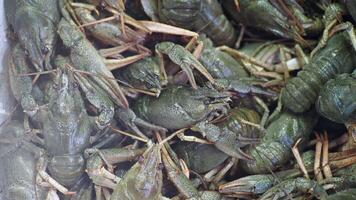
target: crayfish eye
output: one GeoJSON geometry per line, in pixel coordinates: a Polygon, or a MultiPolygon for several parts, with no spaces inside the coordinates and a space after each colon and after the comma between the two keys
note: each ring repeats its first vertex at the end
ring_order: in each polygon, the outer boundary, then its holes
{"type": "Polygon", "coordinates": [[[256,190],[256,186],[253,186],[252,188],[252,192],[255,192],[256,190]]]}
{"type": "Polygon", "coordinates": [[[49,52],[49,48],[47,46],[43,46],[41,49],[41,51],[45,54],[47,54],[49,52]]]}
{"type": "Polygon", "coordinates": [[[79,84],[75,82],[73,85],[74,89],[75,89],[79,88],[79,84]]]}
{"type": "Polygon", "coordinates": [[[54,90],[58,90],[59,86],[59,84],[58,83],[54,83],[52,87],[54,90]]]}
{"type": "Polygon", "coordinates": [[[159,169],[157,170],[161,170],[164,169],[164,164],[163,163],[159,163],[157,168],[159,169]]]}
{"type": "Polygon", "coordinates": [[[24,52],[26,56],[29,56],[29,52],[26,48],[24,51],[24,52]]]}
{"type": "Polygon", "coordinates": [[[147,88],[149,89],[153,87],[154,87],[153,84],[147,82],[146,85],[147,88]]]}

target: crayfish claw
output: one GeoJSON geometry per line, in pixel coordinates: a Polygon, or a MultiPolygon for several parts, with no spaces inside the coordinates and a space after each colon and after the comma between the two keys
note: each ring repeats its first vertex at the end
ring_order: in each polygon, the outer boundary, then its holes
{"type": "Polygon", "coordinates": [[[141,131],[138,127],[138,126],[154,131],[165,132],[168,130],[160,126],[155,125],[144,120],[138,117],[137,116],[131,109],[126,110],[122,108],[118,108],[116,111],[116,117],[127,126],[131,129],[137,134],[143,138],[148,140],[147,136],[141,132],[141,131]]]}
{"type": "Polygon", "coordinates": [[[135,121],[136,124],[142,127],[149,129],[153,131],[163,132],[167,132],[168,130],[166,128],[156,125],[153,124],[146,121],[142,119],[137,117],[135,121]]]}
{"type": "Polygon", "coordinates": [[[244,79],[238,80],[218,79],[216,79],[215,86],[216,86],[225,90],[229,90],[233,91],[237,93],[244,94],[256,94],[275,97],[278,95],[275,92],[271,91],[269,91],[255,85],[259,83],[252,82],[249,80],[244,79]]]}
{"type": "Polygon", "coordinates": [[[232,194],[237,197],[250,197],[254,195],[257,195],[262,194],[270,188],[275,184],[275,179],[272,175],[266,174],[262,174],[260,175],[252,175],[241,178],[238,179],[224,184],[219,186],[219,192],[226,194],[232,194]]]}

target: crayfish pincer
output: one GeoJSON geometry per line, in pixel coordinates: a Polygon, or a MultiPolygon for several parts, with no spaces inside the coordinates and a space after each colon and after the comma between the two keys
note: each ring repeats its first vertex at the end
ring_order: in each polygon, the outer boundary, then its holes
{"type": "Polygon", "coordinates": [[[248,109],[244,108],[234,108],[229,111],[227,119],[220,123],[216,124],[212,124],[208,122],[200,122],[192,127],[192,130],[201,132],[210,142],[214,142],[215,147],[228,155],[239,159],[250,160],[253,158],[242,151],[241,148],[253,144],[257,144],[261,135],[261,131],[251,125],[252,124],[257,124],[260,122],[260,118],[258,114],[253,110],[248,109]],[[244,123],[247,122],[252,123],[248,125],[244,123]]]}
{"type": "MultiPolygon", "coordinates": [[[[197,87],[192,69],[189,67],[191,66],[195,68],[201,73],[212,83],[214,83],[214,79],[201,63],[190,53],[182,46],[171,42],[162,42],[155,45],[155,50],[158,55],[158,56],[162,58],[162,54],[166,54],[171,60],[173,62],[181,67],[183,71],[187,74],[188,79],[192,86],[192,87],[196,89],[197,87]]],[[[161,59],[161,63],[162,65],[162,61],[161,59]]]]}
{"type": "Polygon", "coordinates": [[[39,107],[36,102],[35,98],[32,94],[34,86],[32,85],[32,81],[31,77],[27,76],[18,76],[18,74],[23,73],[27,73],[31,72],[30,64],[27,59],[25,53],[19,44],[15,44],[11,51],[9,55],[8,62],[8,72],[10,84],[11,89],[14,97],[18,101],[22,108],[24,113],[29,114],[27,115],[32,116],[36,114],[39,107]]]}
{"type": "Polygon", "coordinates": [[[226,112],[228,107],[228,102],[230,98],[228,93],[220,92],[210,88],[202,87],[195,90],[189,87],[183,86],[172,86],[162,91],[161,95],[157,98],[149,96],[144,96],[136,101],[132,106],[132,108],[137,116],[149,122],[171,130],[185,128],[189,127],[199,122],[214,116],[220,112],[226,112]]]}
{"type": "MultiPolygon", "coordinates": [[[[109,99],[114,103],[119,106],[126,108],[128,108],[128,103],[126,98],[117,82],[112,79],[114,79],[113,75],[110,71],[105,65],[105,61],[99,54],[97,50],[86,38],[84,34],[74,25],[69,21],[62,18],[58,26],[58,33],[65,46],[71,51],[69,56],[74,68],[91,73],[97,76],[90,76],[88,79],[89,85],[96,85],[94,86],[101,89],[102,95],[109,99]]],[[[108,119],[107,121],[101,122],[101,124],[107,124],[108,119]]]]}
{"type": "Polygon", "coordinates": [[[175,162],[172,158],[172,151],[168,151],[169,147],[170,148],[167,144],[168,148],[164,146],[162,148],[162,159],[168,178],[174,185],[184,199],[188,199],[193,200],[197,199],[202,200],[227,200],[230,199],[226,197],[215,191],[199,191],[194,185],[182,171],[175,162]]]}
{"type": "Polygon", "coordinates": [[[297,76],[289,80],[284,88],[281,92],[281,99],[284,106],[290,110],[297,113],[306,112],[315,102],[322,86],[330,79],[334,78],[337,74],[346,73],[351,73],[355,66],[356,61],[353,48],[346,31],[335,35],[329,39],[327,45],[314,56],[312,61],[304,67],[302,71],[299,72],[297,76]]]}
{"type": "Polygon", "coordinates": [[[4,3],[8,23],[18,38],[19,42],[33,64],[37,71],[42,71],[45,69],[50,69],[50,59],[57,40],[57,25],[60,19],[60,15],[58,5],[56,0],[34,0],[30,1],[26,0],[5,0],[4,3]]]}
{"type": "Polygon", "coordinates": [[[250,144],[256,143],[260,140],[255,139],[247,138],[241,136],[230,130],[226,127],[219,127],[213,124],[203,121],[195,125],[192,129],[192,130],[201,132],[208,140],[209,141],[214,143],[215,147],[228,155],[239,159],[249,160],[253,159],[252,158],[241,150],[241,148],[250,144]]]}

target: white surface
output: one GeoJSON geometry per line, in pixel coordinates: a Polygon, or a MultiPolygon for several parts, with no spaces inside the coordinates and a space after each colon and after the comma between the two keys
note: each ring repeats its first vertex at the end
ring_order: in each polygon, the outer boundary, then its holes
{"type": "Polygon", "coordinates": [[[8,79],[8,77],[6,67],[7,60],[5,59],[8,51],[8,41],[6,37],[6,29],[7,29],[5,16],[4,7],[4,0],[0,0],[0,124],[8,115],[14,103],[13,99],[10,98],[8,79]]]}

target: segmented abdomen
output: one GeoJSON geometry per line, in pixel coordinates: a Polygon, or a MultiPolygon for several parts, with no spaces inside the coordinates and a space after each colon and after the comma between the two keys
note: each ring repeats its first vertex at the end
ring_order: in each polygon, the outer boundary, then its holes
{"type": "Polygon", "coordinates": [[[297,113],[304,112],[309,109],[316,99],[322,86],[330,79],[334,78],[338,74],[351,72],[355,65],[354,51],[352,49],[350,42],[347,37],[346,33],[339,33],[331,38],[324,49],[321,50],[308,65],[293,78],[288,81],[285,87],[282,91],[281,99],[284,106],[290,110],[297,113]]]}
{"type": "Polygon", "coordinates": [[[316,103],[316,109],[318,113],[327,118],[333,121],[340,123],[351,123],[356,122],[356,72],[354,75],[348,74],[343,74],[339,75],[334,79],[328,81],[321,90],[318,99],[316,103]]]}
{"type": "Polygon", "coordinates": [[[5,141],[11,141],[8,143],[1,143],[0,148],[0,158],[1,162],[0,167],[0,199],[5,200],[25,200],[44,199],[47,192],[47,190],[41,187],[36,187],[36,177],[37,173],[36,166],[38,158],[36,155],[40,155],[41,149],[29,141],[24,127],[23,126],[24,122],[22,121],[13,120],[1,127],[0,138],[5,141]]]}
{"type": "Polygon", "coordinates": [[[253,124],[259,124],[260,122],[260,118],[259,114],[255,111],[251,109],[246,108],[242,108],[236,107],[229,112],[229,116],[226,120],[219,124],[219,126],[227,127],[230,130],[235,133],[247,138],[259,138],[262,136],[262,132],[257,128],[256,127],[246,123],[247,122],[249,122],[253,124]]]}
{"type": "MultiPolygon", "coordinates": [[[[292,147],[299,138],[302,138],[302,142],[306,142],[310,134],[316,121],[315,114],[311,112],[302,115],[298,115],[287,112],[284,112],[274,121],[269,125],[263,138],[260,144],[255,147],[249,148],[247,152],[255,160],[249,161],[241,160],[241,166],[247,173],[254,174],[269,173],[274,170],[283,165],[291,159],[292,155],[292,147]]],[[[302,143],[299,147],[303,147],[302,143]]]]}
{"type": "Polygon", "coordinates": [[[199,32],[204,33],[209,36],[213,40],[216,45],[227,45],[232,46],[236,40],[237,35],[231,23],[227,19],[223,13],[220,4],[215,0],[192,0],[183,2],[178,0],[162,0],[160,4],[158,9],[159,15],[160,20],[164,22],[184,28],[199,32]]]}

